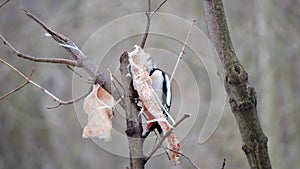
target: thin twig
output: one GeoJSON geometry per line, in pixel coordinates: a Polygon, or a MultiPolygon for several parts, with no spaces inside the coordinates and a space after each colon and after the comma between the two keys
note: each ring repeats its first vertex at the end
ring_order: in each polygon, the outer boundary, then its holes
{"type": "Polygon", "coordinates": [[[29,18],[33,20],[43,28],[51,37],[53,39],[62,47],[77,61],[77,65],[76,66],[80,67],[85,71],[92,77],[96,80],[94,81],[100,84],[105,86],[102,86],[111,93],[110,86],[110,81],[107,75],[100,71],[90,62],[88,58],[77,46],[72,40],[65,36],[52,30],[50,27],[43,23],[43,22],[33,15],[27,10],[22,7],[21,6],[22,9],[29,18]]]}
{"type": "Polygon", "coordinates": [[[194,19],[191,26],[186,38],[183,46],[181,51],[179,55],[176,63],[171,76],[170,80],[171,82],[173,78],[177,68],[179,64],[180,59],[181,61],[182,56],[184,53],[185,49],[187,45],[187,43],[189,39],[193,28],[195,24],[196,20],[194,19]]]}
{"type": "Polygon", "coordinates": [[[72,60],[60,58],[45,58],[35,57],[25,54],[24,54],[20,52],[12,45],[0,34],[0,38],[4,44],[5,45],[10,49],[13,53],[14,54],[21,58],[32,61],[36,62],[53,63],[60,64],[64,64],[74,66],[78,66],[77,62],[72,60]]]}
{"type": "MultiPolygon", "coordinates": [[[[116,80],[116,81],[121,88],[122,88],[122,89],[124,93],[124,89],[123,86],[116,76],[108,69],[107,69],[109,73],[110,77],[111,82],[112,81],[116,80]]],[[[114,83],[114,87],[117,89],[116,83],[115,85],[114,83]]]]}
{"type": "Polygon", "coordinates": [[[161,2],[157,7],[151,14],[150,17],[152,17],[164,4],[165,2],[166,4],[167,0],[165,0],[161,2]]]}
{"type": "Polygon", "coordinates": [[[26,81],[18,87],[14,89],[0,97],[0,101],[1,100],[9,96],[14,93],[15,93],[24,87],[30,82],[26,81]]]}
{"type": "Polygon", "coordinates": [[[184,115],[179,121],[174,124],[173,128],[170,129],[161,139],[153,149],[149,155],[145,158],[145,161],[148,161],[152,156],[161,146],[165,139],[173,132],[174,128],[175,128],[182,122],[187,118],[190,117],[190,114],[184,114],[184,115]]]}
{"type": "MultiPolygon", "coordinates": [[[[111,89],[111,82],[108,76],[104,73],[100,71],[92,64],[88,58],[78,47],[72,40],[62,34],[58,33],[53,30],[39,19],[29,12],[29,11],[22,7],[20,7],[25,13],[28,17],[34,21],[46,31],[47,36],[50,36],[57,43],[67,51],[75,60],[77,64],[76,66],[81,68],[92,77],[93,77],[94,81],[99,84],[105,89],[111,93],[115,93],[111,89]]],[[[119,98],[117,96],[113,94],[115,98],[119,98]]],[[[120,106],[124,107],[124,104],[120,106]]]]}
{"type": "MultiPolygon", "coordinates": [[[[154,131],[154,132],[156,136],[156,138],[154,144],[152,148],[152,152],[153,151],[158,140],[161,140],[161,137],[159,133],[155,130],[154,131]]],[[[167,157],[168,157],[169,160],[171,160],[171,158],[169,154],[165,148],[164,151],[165,152],[167,157]]],[[[147,118],[145,114],[143,114],[143,116],[147,121],[147,118]]],[[[145,141],[145,139],[142,140],[145,141]]]]}
{"type": "MultiPolygon", "coordinates": [[[[167,157],[168,157],[169,160],[171,160],[171,158],[168,152],[165,148],[163,148],[164,152],[165,152],[167,157]]],[[[158,137],[158,134],[156,130],[155,133],[159,141],[161,139],[159,135],[158,137]]],[[[155,144],[153,145],[156,145],[156,141],[155,144]]],[[[156,140],[157,142],[157,139],[156,140]]],[[[153,146],[153,148],[154,148],[154,147],[153,146]]]]}
{"type": "MultiPolygon", "coordinates": [[[[14,89],[0,97],[0,101],[1,100],[11,95],[12,94],[17,92],[28,84],[29,84],[28,80],[25,81],[25,82],[18,87],[14,89]]],[[[32,75],[35,70],[36,69],[33,69],[28,78],[31,79],[32,75]]],[[[2,61],[4,60],[0,59],[0,62],[4,63],[2,61]]]]}
{"type": "Polygon", "coordinates": [[[145,13],[147,19],[146,22],[147,22],[146,25],[145,31],[141,44],[140,43],[141,48],[144,48],[148,35],[150,27],[150,23],[151,19],[150,15],[151,9],[151,0],[148,0],[148,8],[146,12],[145,13]]]}
{"type": "Polygon", "coordinates": [[[167,2],[167,0],[163,0],[152,13],[151,10],[151,0],[148,0],[147,3],[147,11],[145,13],[147,19],[146,22],[147,22],[146,25],[144,36],[143,36],[141,44],[140,43],[141,48],[144,48],[149,32],[151,20],[152,16],[167,2]]]}
{"type": "Polygon", "coordinates": [[[11,0],[8,0],[4,1],[2,4],[1,2],[0,8],[2,8],[5,4],[9,2],[11,0]]]}
{"type": "Polygon", "coordinates": [[[167,147],[161,147],[167,149],[168,149],[168,150],[180,155],[185,158],[192,164],[194,168],[199,169],[200,169],[190,158],[181,152],[173,150],[167,147]]]}
{"type": "Polygon", "coordinates": [[[73,69],[70,65],[66,65],[69,70],[70,70],[75,74],[81,78],[88,81],[89,82],[94,82],[94,80],[90,79],[84,77],[73,69]]]}
{"type": "Polygon", "coordinates": [[[74,99],[66,101],[61,101],[57,103],[59,104],[52,106],[48,106],[45,108],[49,109],[53,109],[58,107],[62,105],[67,105],[72,104],[81,100],[88,96],[91,91],[92,91],[92,86],[89,91],[74,99]]]}
{"type": "Polygon", "coordinates": [[[225,169],[226,159],[224,157],[221,169],[225,169]]]}
{"type": "Polygon", "coordinates": [[[0,62],[4,63],[6,65],[17,73],[29,83],[33,85],[48,95],[54,99],[54,101],[58,102],[58,105],[54,106],[46,107],[50,109],[51,108],[56,108],[61,105],[66,105],[71,104],[80,100],[88,95],[88,93],[81,96],[75,99],[68,101],[64,101],[60,99],[43,87],[33,81],[28,77],[22,73],[17,69],[13,66],[8,63],[0,58],[0,62]]]}
{"type": "Polygon", "coordinates": [[[116,81],[122,89],[122,90],[124,94],[124,88],[120,81],[118,79],[114,74],[111,74],[114,80],[116,80],[116,81]]]}
{"type": "Polygon", "coordinates": [[[20,6],[20,7],[25,13],[28,17],[32,19],[37,23],[46,31],[50,34],[53,39],[60,42],[60,43],[65,42],[67,42],[69,39],[63,35],[54,31],[49,27],[45,24],[39,19],[32,14],[26,9],[24,7],[20,6]]]}
{"type": "Polygon", "coordinates": [[[33,81],[31,80],[17,69],[16,68],[5,61],[1,59],[0,60],[0,61],[9,67],[17,73],[27,81],[43,91],[44,92],[53,98],[55,101],[60,102],[62,101],[59,99],[47,90],[39,85],[33,81]]]}
{"type": "MultiPolygon", "coordinates": [[[[124,93],[124,89],[121,83],[120,82],[114,75],[110,70],[111,69],[107,69],[108,73],[109,72],[111,83],[112,81],[112,84],[114,87],[119,97],[124,105],[126,105],[126,104],[123,98],[124,98],[124,94],[122,96],[121,94],[117,87],[115,83],[115,79],[119,85],[120,85],[122,90],[123,90],[123,94],[124,93]]],[[[125,130],[126,130],[126,127],[122,126],[122,124],[115,114],[114,112],[114,117],[115,117],[118,124],[125,130]]],[[[120,112],[115,108],[113,111],[113,112],[117,111],[120,115],[120,112]]],[[[127,110],[125,109],[124,109],[125,111],[127,110]]]]}
{"type": "Polygon", "coordinates": [[[119,84],[122,88],[123,90],[123,94],[124,92],[124,88],[123,87],[117,79],[112,73],[109,69],[107,69],[108,73],[109,71],[110,79],[114,87],[117,92],[118,95],[121,100],[122,100],[123,104],[125,104],[125,103],[124,99],[123,101],[124,95],[121,95],[121,94],[116,85],[114,79],[116,79],[119,84]]]}
{"type": "MultiPolygon", "coordinates": [[[[82,62],[86,61],[87,57],[85,55],[76,45],[76,44],[67,37],[62,34],[58,33],[53,30],[39,19],[32,14],[27,10],[24,7],[20,6],[20,8],[24,11],[26,15],[40,25],[52,38],[53,39],[62,47],[69,53],[70,53],[73,58],[77,61],[75,66],[81,67],[82,66],[82,62]]],[[[89,73],[96,74],[97,70],[93,67],[94,71],[89,73]]],[[[92,69],[91,67],[90,69],[92,69]]]]}

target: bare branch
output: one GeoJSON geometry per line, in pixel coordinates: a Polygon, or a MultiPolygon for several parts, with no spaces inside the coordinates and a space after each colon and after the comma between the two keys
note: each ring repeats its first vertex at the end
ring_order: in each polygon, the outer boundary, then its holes
{"type": "MultiPolygon", "coordinates": [[[[11,95],[12,94],[17,92],[28,84],[29,84],[28,80],[25,81],[25,82],[18,87],[14,89],[0,97],[0,101],[1,100],[11,95]]],[[[1,59],[0,58],[0,62],[4,63],[6,65],[11,65],[8,67],[13,67],[13,66],[6,62],[5,62],[1,59]]],[[[31,79],[32,75],[35,70],[36,69],[33,69],[28,78],[31,79]]]]}
{"type": "MultiPolygon", "coordinates": [[[[21,7],[27,16],[36,22],[47,32],[47,36],[50,36],[73,57],[76,61],[66,59],[56,58],[38,58],[23,54],[18,51],[0,34],[0,38],[6,46],[7,45],[13,52],[13,53],[20,57],[30,60],[38,62],[42,62],[57,63],[63,64],[80,67],[89,74],[93,78],[95,82],[101,85],[108,91],[113,94],[111,87],[111,82],[107,75],[97,70],[97,69],[89,60],[85,55],[76,45],[76,44],[67,37],[54,31],[27,10],[21,7]]],[[[61,100],[55,96],[50,92],[44,88],[32,81],[20,72],[17,70],[15,70],[24,78],[30,83],[34,85],[50,96],[56,101],[59,105],[47,107],[50,108],[55,108],[61,105],[71,104],[84,98],[88,94],[85,94],[77,98],[72,100],[66,101],[61,100]]],[[[118,96],[114,95],[115,98],[119,99],[118,96]]]]}
{"type": "Polygon", "coordinates": [[[18,87],[14,89],[0,97],[0,101],[1,100],[9,96],[14,93],[15,93],[24,87],[30,82],[26,81],[18,87]]]}
{"type": "Polygon", "coordinates": [[[54,31],[49,27],[45,24],[39,19],[33,15],[26,9],[24,7],[20,6],[20,7],[25,13],[28,17],[32,19],[41,26],[44,30],[50,34],[52,38],[60,43],[67,42],[69,39],[63,35],[58,33],[54,31]]]}
{"type": "MultiPolygon", "coordinates": [[[[117,80],[116,81],[120,87],[121,87],[123,92],[124,92],[124,90],[123,86],[116,76],[113,74],[111,74],[112,77],[111,78],[112,80],[111,81],[117,80]]],[[[115,85],[114,85],[116,90],[117,90],[117,86],[115,85]]]]}
{"type": "Polygon", "coordinates": [[[190,158],[181,152],[173,150],[167,147],[163,147],[161,148],[168,149],[170,151],[174,152],[180,155],[185,158],[192,164],[194,168],[199,169],[200,169],[190,158]]]}
{"type": "MultiPolygon", "coordinates": [[[[160,140],[160,138],[159,133],[155,130],[154,130],[156,137],[157,137],[153,146],[153,149],[155,148],[154,145],[155,146],[158,140],[160,140]]],[[[160,147],[162,148],[163,148],[163,149],[165,153],[168,158],[168,160],[171,160],[171,158],[166,148],[164,147],[160,147]]]]}
{"type": "Polygon", "coordinates": [[[59,102],[61,100],[59,99],[52,94],[44,88],[37,84],[33,81],[31,80],[17,69],[5,61],[1,59],[0,60],[0,61],[9,67],[17,73],[22,77],[29,83],[33,84],[34,85],[38,88],[40,89],[47,94],[53,98],[54,100],[59,102]]]}
{"type": "Polygon", "coordinates": [[[17,73],[23,78],[26,80],[26,83],[29,83],[40,89],[42,91],[54,99],[54,101],[58,102],[58,105],[49,107],[46,108],[55,108],[61,105],[66,105],[71,104],[78,101],[87,96],[89,92],[88,93],[81,96],[73,100],[68,101],[64,101],[60,99],[43,87],[36,83],[30,79],[31,76],[30,74],[30,77],[28,77],[22,73],[17,69],[13,66],[8,63],[0,58],[0,62],[4,63],[6,65],[17,73]]]}
{"type": "Polygon", "coordinates": [[[68,101],[62,101],[58,102],[58,104],[54,106],[48,106],[47,109],[53,109],[58,107],[62,105],[67,105],[72,104],[81,100],[88,96],[88,95],[92,90],[92,85],[91,87],[88,92],[87,92],[76,98],[68,101]]]}
{"type": "MultiPolygon", "coordinates": [[[[94,79],[95,83],[99,84],[110,93],[114,96],[115,99],[119,99],[119,98],[115,91],[111,87],[111,82],[107,74],[104,73],[98,70],[97,69],[89,60],[85,55],[76,45],[76,44],[67,37],[61,34],[54,31],[40,20],[29,12],[29,11],[21,7],[22,9],[29,18],[33,20],[37,23],[47,32],[47,36],[49,36],[53,39],[71,55],[75,60],[76,61],[72,61],[58,58],[60,59],[55,60],[55,58],[37,58],[26,55],[23,54],[19,52],[1,36],[0,36],[5,45],[6,45],[15,53],[30,60],[43,62],[58,63],[62,63],[62,62],[67,65],[75,66],[80,67],[85,71],[94,79]]],[[[45,92],[49,95],[54,98],[55,101],[62,104],[68,104],[73,101],[62,101],[56,97],[46,90],[43,92],[45,92]]],[[[120,105],[124,108],[123,104],[120,105]]]]}
{"type": "Polygon", "coordinates": [[[171,82],[173,78],[177,68],[179,64],[180,59],[181,61],[182,56],[184,53],[185,49],[187,45],[187,43],[189,39],[193,28],[195,24],[196,20],[194,19],[191,26],[186,38],[183,46],[181,51],[179,55],[176,63],[171,76],[170,80],[171,82]]]}
{"type": "MultiPolygon", "coordinates": [[[[78,47],[77,47],[75,43],[65,36],[61,34],[54,31],[40,20],[23,7],[19,7],[25,12],[26,15],[40,25],[54,40],[68,52],[71,54],[74,59],[78,62],[80,62],[80,60],[78,59],[87,58],[78,47]]],[[[79,65],[81,64],[79,63],[78,63],[79,65]]]]}
{"type": "Polygon", "coordinates": [[[145,31],[141,44],[140,43],[141,48],[144,48],[148,35],[150,27],[151,17],[164,5],[167,1],[168,0],[163,0],[152,13],[151,10],[151,0],[148,0],[147,3],[147,12],[146,10],[145,14],[147,18],[147,21],[145,31]]]}
{"type": "Polygon", "coordinates": [[[165,0],[161,2],[157,7],[151,14],[150,17],[152,17],[164,4],[165,2],[166,4],[167,0],[165,0]]]}
{"type": "Polygon", "coordinates": [[[225,169],[226,159],[224,157],[221,169],[225,169]]]}
{"type": "Polygon", "coordinates": [[[35,57],[25,54],[24,54],[20,52],[12,45],[0,34],[0,38],[4,44],[5,45],[13,52],[13,54],[17,55],[17,56],[22,58],[28,60],[36,62],[53,63],[60,64],[64,64],[74,66],[78,66],[77,62],[72,60],[60,58],[45,58],[35,57]]]}
{"type": "Polygon", "coordinates": [[[175,124],[173,127],[173,128],[170,129],[161,139],[153,149],[149,155],[145,158],[145,161],[148,161],[152,156],[161,146],[165,139],[173,132],[174,128],[175,128],[182,122],[187,118],[190,117],[190,114],[184,114],[184,116],[177,122],[175,124]]]}
{"type": "Polygon", "coordinates": [[[2,8],[5,4],[9,2],[9,0],[8,0],[4,1],[4,2],[0,4],[0,8],[2,8]]]}
{"type": "MultiPolygon", "coordinates": [[[[77,46],[74,42],[67,37],[61,34],[54,31],[40,20],[29,12],[29,11],[21,7],[23,11],[24,11],[26,15],[40,25],[49,35],[50,36],[62,47],[77,61],[77,65],[76,66],[80,67],[85,71],[92,77],[96,80],[94,81],[99,84],[112,94],[113,93],[111,89],[111,82],[107,74],[104,73],[97,70],[97,69],[89,60],[86,56],[77,46]]],[[[113,95],[114,97],[118,99],[117,95],[113,95]]]]}
{"type": "Polygon", "coordinates": [[[120,82],[114,75],[110,70],[111,69],[107,69],[108,73],[109,71],[110,79],[111,81],[118,94],[120,98],[123,98],[124,96],[125,95],[121,94],[117,87],[115,83],[115,79],[117,82],[121,87],[123,91],[122,91],[124,94],[124,89],[121,83],[120,82]]]}
{"type": "Polygon", "coordinates": [[[82,52],[76,45],[75,43],[70,40],[70,39],[63,35],[54,31],[40,20],[29,12],[29,11],[22,7],[20,7],[25,13],[26,15],[40,25],[54,40],[68,52],[72,55],[73,58],[77,61],[79,65],[81,65],[79,59],[86,58],[87,58],[82,52]]]}
{"type": "Polygon", "coordinates": [[[89,82],[94,83],[94,80],[93,79],[89,79],[84,77],[73,69],[70,65],[66,65],[69,70],[70,70],[79,77],[83,79],[88,81],[88,83],[91,83],[89,82]]]}
{"type": "Polygon", "coordinates": [[[147,18],[145,31],[141,44],[140,43],[141,48],[144,48],[148,35],[150,27],[150,23],[151,19],[150,15],[151,9],[151,0],[148,0],[148,8],[146,12],[145,13],[145,14],[147,18]]]}

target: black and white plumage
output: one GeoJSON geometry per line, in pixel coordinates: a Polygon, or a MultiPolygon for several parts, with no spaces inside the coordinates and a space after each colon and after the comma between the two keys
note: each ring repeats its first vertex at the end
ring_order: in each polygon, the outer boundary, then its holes
{"type": "Polygon", "coordinates": [[[150,72],[149,74],[152,81],[152,87],[161,103],[163,107],[162,108],[163,112],[166,116],[167,119],[168,117],[168,113],[170,109],[172,99],[171,84],[168,76],[165,72],[158,68],[153,68],[150,72]]]}

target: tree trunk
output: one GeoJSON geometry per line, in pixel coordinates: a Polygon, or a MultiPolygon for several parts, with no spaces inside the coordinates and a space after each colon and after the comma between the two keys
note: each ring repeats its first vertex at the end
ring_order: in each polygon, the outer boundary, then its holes
{"type": "Polygon", "coordinates": [[[271,165],[268,153],[267,143],[268,139],[263,132],[257,115],[256,91],[248,82],[248,74],[240,63],[235,53],[231,40],[226,21],[222,0],[203,0],[203,6],[205,15],[205,19],[207,26],[210,39],[216,50],[223,67],[223,70],[218,70],[223,72],[224,85],[229,98],[229,103],[236,120],[244,144],[242,148],[246,155],[248,160],[248,163],[251,169],[271,169],[271,165]]]}
{"type": "Polygon", "coordinates": [[[143,169],[145,165],[145,160],[143,152],[143,144],[142,137],[141,139],[143,129],[142,128],[142,121],[140,116],[138,116],[139,112],[140,111],[138,106],[135,101],[136,98],[137,100],[138,95],[136,91],[134,90],[132,82],[132,77],[128,75],[130,75],[129,66],[128,68],[129,63],[128,58],[128,53],[124,52],[120,58],[120,70],[122,78],[123,85],[124,91],[124,109],[126,112],[126,119],[127,127],[126,132],[129,144],[130,165],[130,169],[143,169]]]}

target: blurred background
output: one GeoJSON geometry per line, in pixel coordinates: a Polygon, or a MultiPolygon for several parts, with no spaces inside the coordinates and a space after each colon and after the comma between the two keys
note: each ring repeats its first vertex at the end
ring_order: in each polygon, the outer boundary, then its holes
{"type": "MultiPolygon", "coordinates": [[[[298,168],[300,164],[299,158],[300,152],[300,115],[298,111],[300,107],[300,82],[298,78],[300,74],[300,0],[258,0],[252,1],[226,0],[224,5],[230,32],[235,49],[240,60],[248,72],[250,81],[257,91],[258,97],[258,111],[263,129],[269,140],[269,152],[273,168],[298,168]]],[[[130,165],[128,159],[105,150],[100,147],[91,140],[81,139],[82,127],[73,106],[64,106],[50,110],[45,107],[54,104],[51,98],[29,84],[19,92],[0,101],[0,168],[40,168],[44,169],[61,168],[65,169],[74,168],[125,168],[130,165]]],[[[0,33],[10,41],[21,52],[40,57],[52,57],[71,58],[68,54],[49,38],[44,35],[44,31],[36,24],[26,17],[19,7],[21,5],[29,10],[56,31],[64,34],[69,37],[81,48],[95,31],[117,18],[131,14],[144,12],[146,8],[146,1],[136,0],[116,0],[112,1],[96,0],[83,1],[77,0],[67,0],[63,1],[55,0],[12,0],[0,9],[0,33]]],[[[248,168],[247,160],[241,149],[242,143],[238,129],[233,116],[226,101],[223,117],[216,131],[206,143],[199,144],[199,133],[207,114],[196,112],[197,116],[196,120],[192,127],[182,140],[182,150],[188,156],[202,169],[221,168],[222,160],[226,158],[226,168],[248,168]]],[[[72,96],[72,73],[62,65],[35,63],[18,58],[11,53],[4,45],[0,45],[0,57],[13,65],[25,74],[29,74],[36,67],[33,80],[44,87],[63,100],[69,100],[72,96]]],[[[193,0],[187,1],[173,0],[167,2],[159,11],[171,14],[190,20],[194,18],[198,19],[196,25],[205,32],[202,4],[201,0],[193,0]]],[[[209,79],[203,66],[194,64],[192,58],[186,57],[183,59],[193,71],[201,93],[201,105],[198,112],[208,112],[211,96],[209,79]]],[[[14,72],[1,63],[0,68],[0,96],[25,82],[14,72]]],[[[147,164],[145,168],[193,168],[184,158],[176,167],[163,154],[153,157],[147,164]]],[[[172,26],[169,31],[179,35],[182,40],[188,29],[179,29],[172,26]]],[[[138,41],[131,40],[126,49],[121,49],[115,53],[120,53],[124,50],[130,50],[133,44],[141,42],[139,37],[138,41]]],[[[147,43],[149,48],[155,45],[150,36],[147,43]]],[[[180,51],[181,47],[178,45],[168,50],[180,51]]],[[[139,26],[143,32],[145,23],[138,22],[139,26]]],[[[185,75],[177,71],[179,78],[184,78],[185,75]]],[[[157,5],[159,1],[153,0],[153,6],[157,5]]],[[[175,83],[175,94],[179,91],[175,83]]],[[[170,64],[166,61],[160,65],[170,64]]],[[[181,93],[186,88],[181,87],[181,93]]],[[[181,101],[175,98],[176,103],[181,101]]],[[[82,106],[82,101],[77,104],[82,106]]]]}

